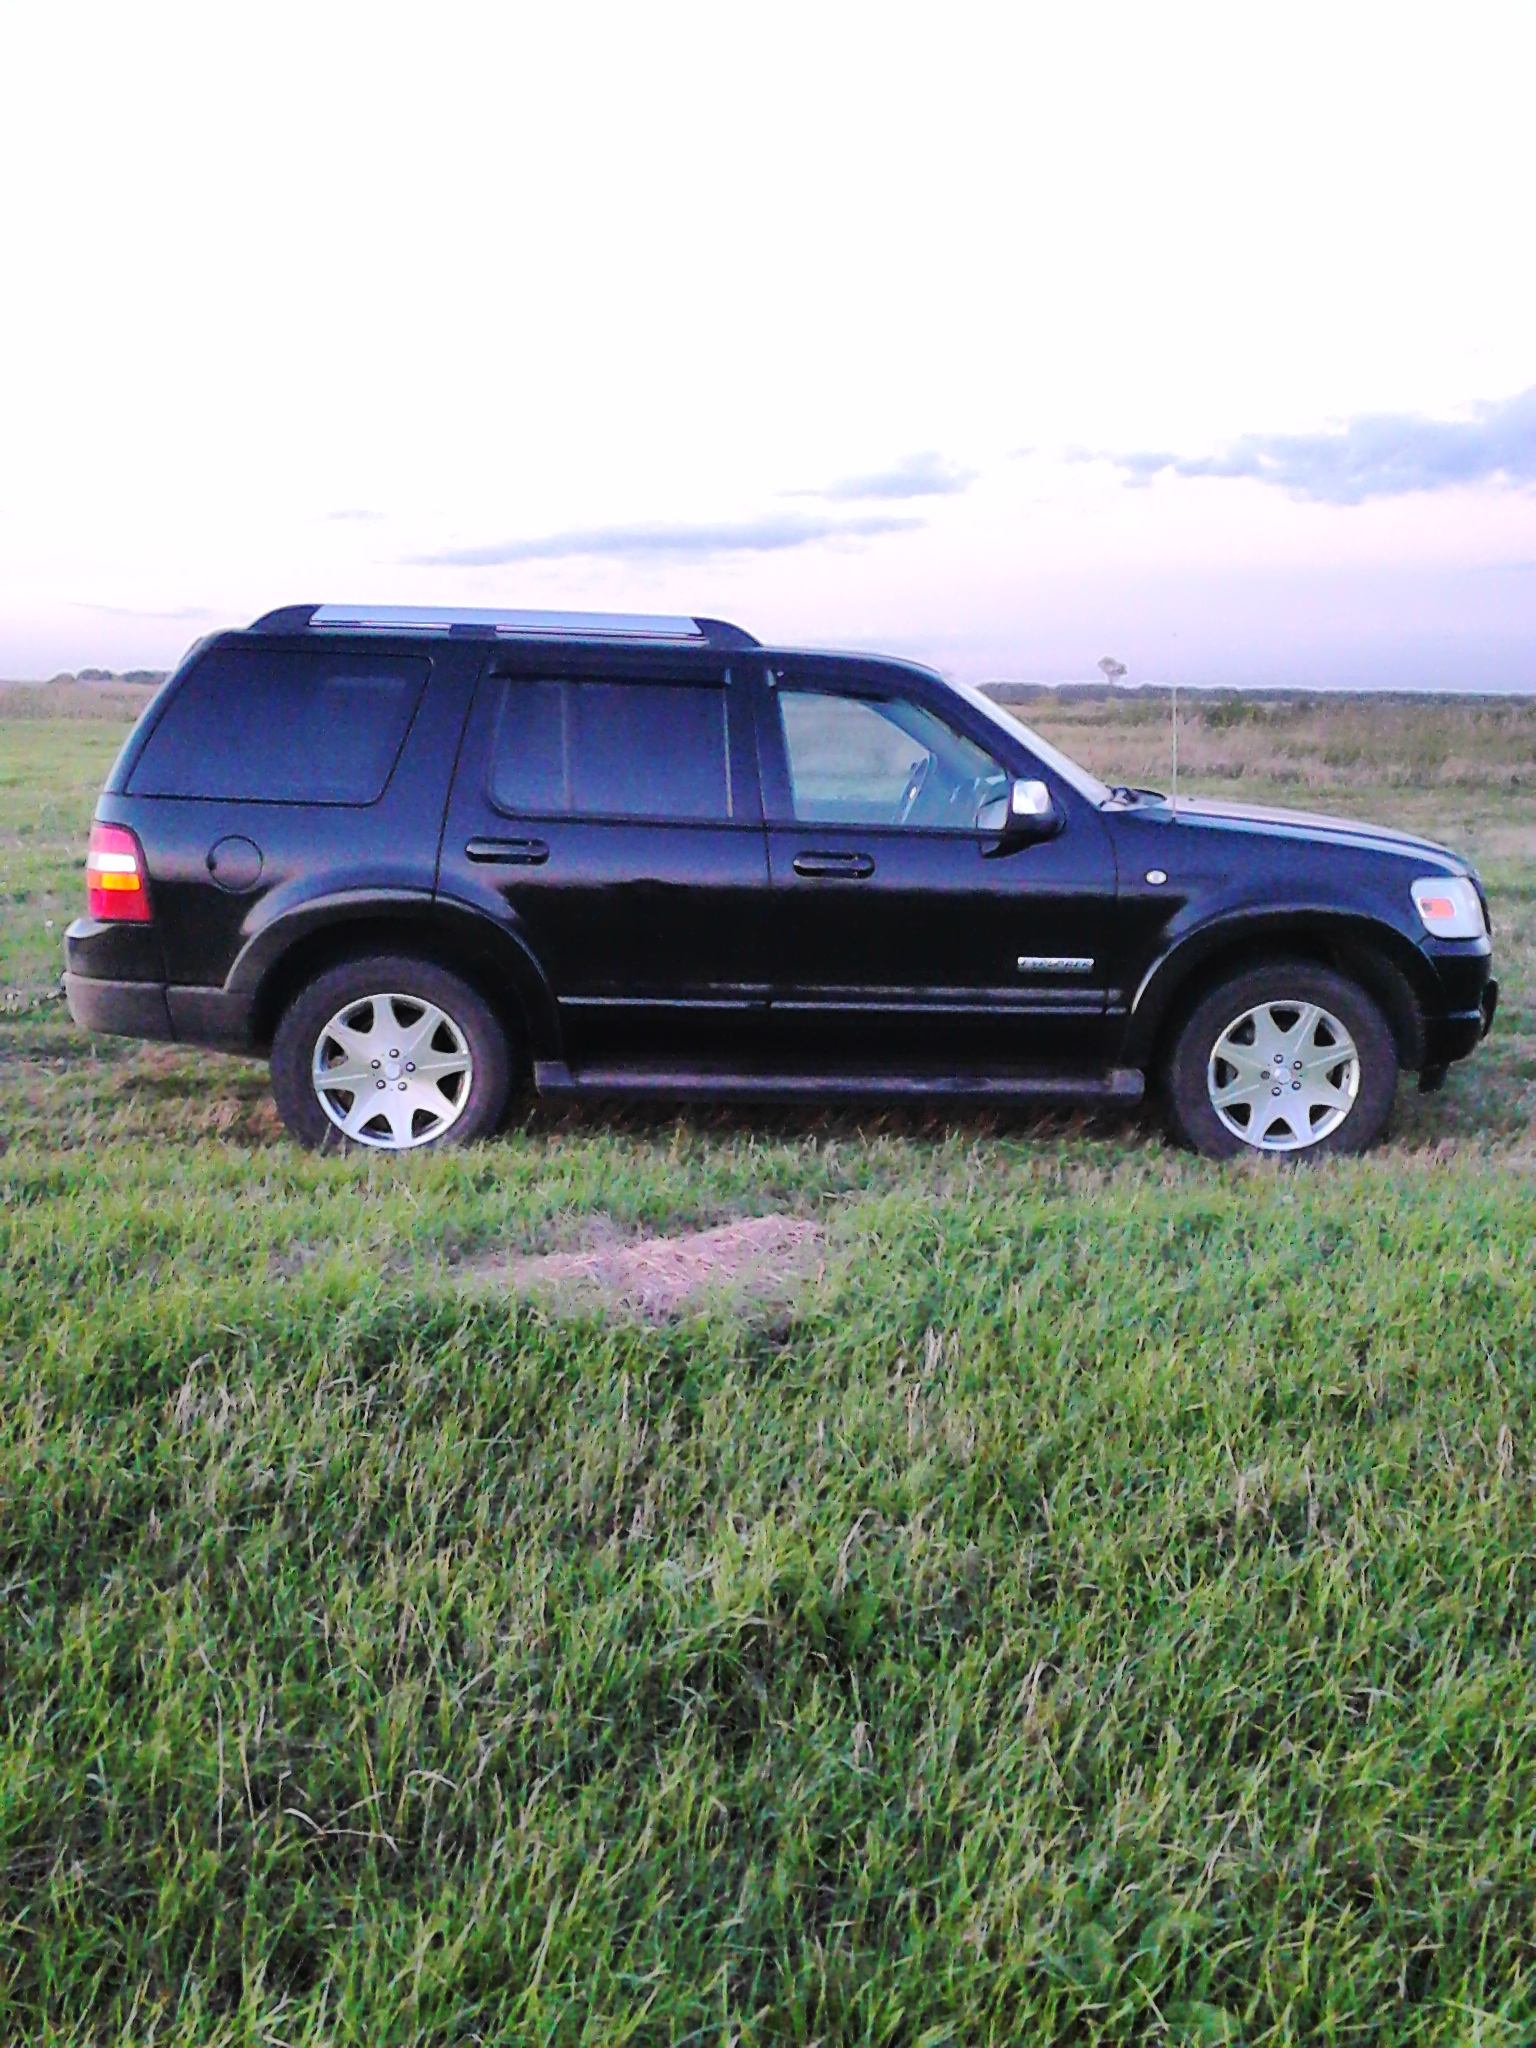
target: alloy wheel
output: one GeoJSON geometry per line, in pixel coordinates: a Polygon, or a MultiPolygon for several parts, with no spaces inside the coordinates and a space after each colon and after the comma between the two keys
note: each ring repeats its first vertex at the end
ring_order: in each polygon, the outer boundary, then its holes
{"type": "Polygon", "coordinates": [[[1354,1106],[1361,1079],[1361,1059],[1351,1034],[1337,1017],[1315,1002],[1268,1001],[1243,1011],[1220,1032],[1210,1053],[1207,1078],[1211,1105],[1225,1129],[1247,1146],[1266,1153],[1297,1152],[1317,1144],[1337,1130],[1354,1106]]]}
{"type": "Polygon", "coordinates": [[[314,1091],[328,1119],[351,1141],[380,1149],[403,1150],[423,1146],[443,1136],[462,1114],[470,1096],[474,1065],[464,1030],[445,1010],[423,999],[398,992],[381,992],[348,1002],[318,1033],[311,1062],[314,1091]]]}

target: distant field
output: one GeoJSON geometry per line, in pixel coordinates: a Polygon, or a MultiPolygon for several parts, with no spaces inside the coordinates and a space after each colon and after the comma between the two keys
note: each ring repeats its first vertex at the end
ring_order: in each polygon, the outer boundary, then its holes
{"type": "MultiPolygon", "coordinates": [[[[1305,1172],[1207,1164],[1168,1151],[1149,1122],[528,1115],[500,1141],[458,1158],[313,1161],[281,1139],[256,1064],[80,1037],[52,995],[93,798],[132,709],[52,686],[0,700],[0,1705],[0,2040],[99,2042],[1085,2043],[1518,2044],[1536,2038],[1536,1546],[1536,705],[1361,701],[1183,706],[1181,785],[1411,823],[1473,851],[1490,881],[1504,1000],[1494,1038],[1431,1099],[1406,1091],[1382,1153],[1305,1172]],[[814,1220],[826,1234],[824,1269],[762,1307],[707,1303],[667,1322],[511,1294],[474,1277],[535,1251],[700,1228],[766,1212],[814,1220]]],[[[1040,696],[1022,714],[1112,779],[1166,783],[1165,706],[1040,696]]]]}
{"type": "MultiPolygon", "coordinates": [[[[1536,860],[1536,699],[1370,695],[1250,696],[1185,692],[1179,708],[1180,787],[1205,794],[1306,807],[1337,805],[1379,821],[1431,833],[1479,859],[1507,856],[1536,860]]],[[[1003,701],[1074,757],[1113,780],[1168,787],[1171,752],[1170,706],[1166,692],[1068,693],[1011,689],[998,692],[1003,701]]]]}

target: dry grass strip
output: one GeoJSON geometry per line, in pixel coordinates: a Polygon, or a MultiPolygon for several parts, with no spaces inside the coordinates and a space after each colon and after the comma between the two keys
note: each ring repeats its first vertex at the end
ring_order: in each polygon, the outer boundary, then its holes
{"type": "Polygon", "coordinates": [[[743,1219],[707,1230],[579,1250],[478,1261],[467,1271],[474,1280],[498,1282],[514,1290],[604,1302],[652,1320],[662,1320],[708,1299],[726,1296],[741,1302],[778,1301],[824,1269],[825,1235],[819,1224],[790,1216],[768,1215],[743,1219]]]}

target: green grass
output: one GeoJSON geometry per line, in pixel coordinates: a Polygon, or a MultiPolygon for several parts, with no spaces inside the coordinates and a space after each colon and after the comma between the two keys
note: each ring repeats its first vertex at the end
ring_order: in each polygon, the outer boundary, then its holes
{"type": "MultiPolygon", "coordinates": [[[[0,1027],[0,2039],[48,2042],[977,2042],[1522,2043],[1536,2035],[1536,1544],[1536,1190],[1530,1181],[1536,876],[1511,837],[1490,869],[1508,1009],[1491,1043],[1433,1099],[1406,1094],[1383,1152],[1308,1173],[1210,1165],[1169,1152],[1148,1124],[699,1117],[675,1121],[531,1114],[496,1144],[444,1159],[314,1161],[280,1138],[254,1064],[82,1038],[36,1001],[0,1027]],[[790,1310],[707,1311],[665,1327],[553,1310],[458,1284],[465,1260],[568,1242],[593,1218],[654,1232],[775,1208],[820,1218],[832,1255],[790,1310]]],[[[38,880],[70,915],[96,734],[38,719],[22,793],[55,849],[38,880]]],[[[1493,792],[1477,829],[1518,835],[1520,792],[1493,792]]],[[[1,849],[9,946],[15,845],[1,849]]]]}
{"type": "Polygon", "coordinates": [[[6,697],[0,694],[0,1014],[32,1007],[58,990],[64,927],[83,909],[85,836],[94,802],[127,729],[116,721],[5,717],[6,697]]]}

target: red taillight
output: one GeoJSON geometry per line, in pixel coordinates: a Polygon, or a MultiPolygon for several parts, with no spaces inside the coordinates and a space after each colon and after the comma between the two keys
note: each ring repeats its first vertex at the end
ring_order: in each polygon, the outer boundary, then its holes
{"type": "Polygon", "coordinates": [[[91,916],[104,920],[146,922],[151,919],[144,859],[135,834],[127,828],[96,822],[92,827],[87,858],[88,906],[91,916]]]}

